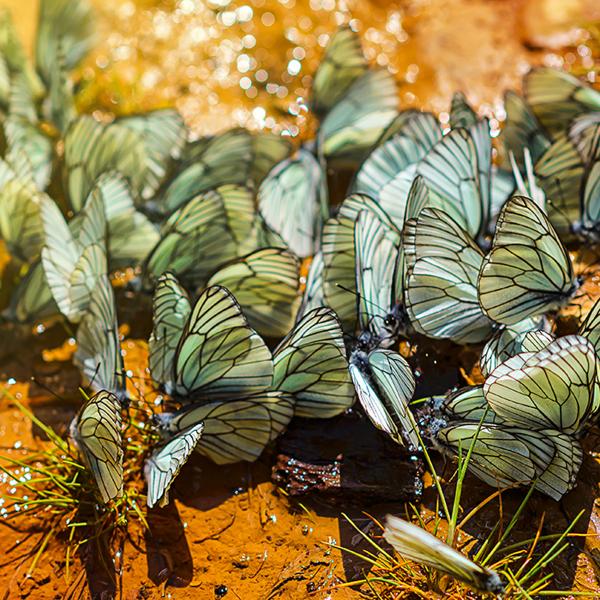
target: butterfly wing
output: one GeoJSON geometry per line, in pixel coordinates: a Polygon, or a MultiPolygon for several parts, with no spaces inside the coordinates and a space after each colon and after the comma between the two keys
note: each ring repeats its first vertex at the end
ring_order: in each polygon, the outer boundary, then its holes
{"type": "Polygon", "coordinates": [[[150,457],[144,463],[144,473],[147,483],[147,505],[151,508],[157,505],[161,507],[166,506],[169,501],[169,489],[201,438],[205,425],[201,422],[178,434],[152,453],[150,457]]]}
{"type": "Polygon", "coordinates": [[[408,364],[398,353],[388,350],[375,350],[369,354],[366,360],[355,355],[351,357],[349,370],[355,387],[358,398],[366,414],[374,425],[389,435],[393,440],[402,445],[405,438],[414,449],[419,447],[418,429],[408,406],[408,402],[414,393],[415,385],[414,377],[408,364]]]}
{"type": "Polygon", "coordinates": [[[152,378],[170,390],[173,385],[173,369],[176,351],[192,309],[189,297],[186,292],[179,284],[175,276],[167,272],[160,277],[153,296],[153,329],[148,343],[149,349],[149,367],[152,378]]]}
{"type": "Polygon", "coordinates": [[[312,259],[306,278],[306,282],[301,304],[296,317],[296,321],[298,321],[311,310],[324,306],[323,277],[323,271],[324,265],[322,252],[317,252],[312,259]]]}
{"type": "Polygon", "coordinates": [[[311,106],[316,115],[324,115],[338,102],[355,80],[361,76],[368,68],[367,62],[363,54],[359,36],[349,27],[341,27],[331,38],[321,62],[313,78],[311,106]]]}
{"type": "Polygon", "coordinates": [[[299,150],[295,156],[285,160],[276,166],[263,181],[258,192],[258,207],[268,227],[280,235],[289,249],[301,258],[312,256],[318,248],[323,221],[328,215],[326,182],[321,167],[312,154],[305,150],[299,150]]]}
{"type": "MultiPolygon", "coordinates": [[[[388,315],[392,312],[396,303],[395,292],[393,288],[394,274],[401,241],[399,233],[387,227],[385,223],[381,222],[373,212],[361,210],[355,224],[354,234],[356,273],[356,281],[359,324],[362,331],[368,330],[381,339],[390,337],[387,322],[388,315]]],[[[398,290],[401,298],[402,290],[398,290]]]]}
{"type": "Polygon", "coordinates": [[[59,208],[50,198],[41,198],[41,212],[45,234],[45,245],[42,251],[42,261],[47,281],[59,309],[64,316],[72,322],[79,322],[87,310],[91,299],[91,295],[98,279],[107,274],[107,267],[104,240],[106,225],[102,197],[92,196],[78,216],[68,226],[59,208]]]}
{"type": "Polygon", "coordinates": [[[346,163],[354,164],[362,159],[365,153],[377,140],[384,129],[396,115],[398,102],[395,78],[385,70],[369,70],[354,81],[345,94],[329,112],[321,124],[319,132],[319,151],[326,159],[342,164],[346,163]]]}
{"type": "Polygon", "coordinates": [[[600,93],[587,85],[572,75],[563,71],[550,68],[534,68],[524,78],[524,89],[525,97],[535,114],[542,124],[552,135],[565,130],[573,118],[584,112],[600,110],[600,93]]]}
{"type": "Polygon", "coordinates": [[[247,188],[234,185],[226,185],[196,196],[181,209],[172,214],[161,231],[160,239],[148,258],[144,269],[146,279],[151,282],[157,279],[163,272],[171,271],[192,287],[204,285],[211,273],[227,262],[236,258],[251,232],[254,216],[254,200],[252,192],[247,188]]]}
{"type": "Polygon", "coordinates": [[[83,316],[76,335],[78,349],[74,356],[74,361],[82,373],[83,377],[93,390],[107,390],[121,397],[125,392],[125,374],[121,352],[114,294],[111,283],[106,276],[101,276],[98,280],[92,293],[88,312],[83,316]]]}
{"type": "Polygon", "coordinates": [[[203,435],[196,447],[197,451],[213,460],[216,464],[227,464],[245,460],[251,462],[258,458],[268,443],[277,437],[284,429],[292,418],[294,410],[294,402],[281,392],[265,392],[263,393],[229,400],[190,405],[175,413],[164,413],[158,416],[160,423],[164,429],[173,434],[200,423],[204,424],[203,435]]]}
{"type": "Polygon", "coordinates": [[[128,184],[123,176],[118,172],[103,173],[96,182],[90,196],[101,195],[105,211],[107,230],[107,247],[110,264],[112,268],[121,268],[141,263],[149,254],[158,242],[160,237],[157,227],[142,213],[135,208],[134,201],[128,184]]]}
{"type": "Polygon", "coordinates": [[[454,129],[442,138],[419,164],[416,172],[422,176],[430,191],[439,196],[442,208],[474,239],[481,232],[484,221],[484,208],[480,188],[479,168],[477,147],[470,133],[464,129],[454,129]]]}
{"type": "Polygon", "coordinates": [[[531,348],[529,342],[525,345],[530,350],[524,350],[523,343],[526,335],[530,332],[543,333],[546,345],[551,342],[554,338],[550,333],[546,331],[550,325],[545,317],[535,318],[530,317],[511,326],[505,326],[499,329],[488,341],[484,347],[481,354],[479,363],[482,374],[485,377],[501,363],[513,356],[523,351],[534,351],[538,348],[531,348]]]}
{"type": "Polygon", "coordinates": [[[530,354],[523,364],[521,354],[509,359],[497,367],[487,378],[484,385],[484,392],[487,402],[498,415],[508,422],[521,427],[556,429],[571,434],[579,432],[598,411],[595,395],[597,361],[594,347],[586,338],[579,336],[565,336],[554,341],[541,350],[530,354]]]}
{"type": "Polygon", "coordinates": [[[71,425],[71,434],[81,454],[86,465],[93,475],[104,504],[117,499],[123,495],[123,455],[121,429],[121,410],[117,398],[109,392],[103,390],[98,392],[85,403],[71,425]]]}
{"type": "Polygon", "coordinates": [[[244,311],[251,325],[266,337],[278,337],[284,335],[292,326],[301,298],[299,291],[299,265],[295,256],[286,250],[274,248],[267,248],[253,253],[235,261],[216,272],[208,281],[209,286],[219,285],[227,288],[235,297],[244,311]]]}
{"type": "MultiPolygon", "coordinates": [[[[448,338],[458,343],[474,343],[483,341],[491,334],[493,324],[481,310],[477,294],[477,282],[483,258],[481,251],[463,229],[449,216],[441,210],[426,208],[421,211],[416,222],[413,247],[406,246],[405,252],[410,256],[404,293],[407,312],[414,328],[425,335],[436,338],[448,338]]],[[[411,241],[411,236],[405,236],[405,243],[411,241]]]]}
{"type": "Polygon", "coordinates": [[[385,540],[402,556],[419,564],[423,564],[448,574],[478,590],[497,594],[502,594],[504,587],[497,573],[475,563],[459,552],[422,528],[394,516],[387,514],[384,535],[385,540]]]}
{"type": "Polygon", "coordinates": [[[334,312],[328,308],[316,308],[305,315],[294,328],[275,349],[273,358],[274,366],[273,389],[280,390],[295,398],[295,416],[318,418],[326,418],[338,415],[351,406],[354,400],[354,389],[348,371],[348,365],[341,326],[334,312]]]}
{"type": "Polygon", "coordinates": [[[176,354],[174,369],[174,392],[181,397],[201,396],[210,398],[261,392],[271,385],[273,374],[273,365],[270,351],[260,337],[249,325],[233,295],[223,287],[211,286],[204,290],[196,302],[184,329],[176,354]]]}
{"type": "Polygon", "coordinates": [[[506,114],[506,122],[501,134],[506,154],[512,153],[518,166],[523,169],[525,165],[524,150],[528,149],[534,164],[551,144],[550,137],[544,130],[530,107],[521,96],[514,92],[510,91],[505,94],[504,103],[506,114]]]}
{"type": "Polygon", "coordinates": [[[490,318],[501,323],[512,325],[522,320],[559,307],[576,291],[577,287],[570,258],[547,217],[533,201],[526,197],[514,196],[504,207],[499,217],[491,252],[485,257],[479,276],[479,300],[483,309],[490,318]]]}

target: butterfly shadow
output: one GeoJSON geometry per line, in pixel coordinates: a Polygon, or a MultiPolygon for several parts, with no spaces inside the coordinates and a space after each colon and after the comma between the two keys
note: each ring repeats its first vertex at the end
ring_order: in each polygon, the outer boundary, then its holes
{"type": "Polygon", "coordinates": [[[193,579],[193,559],[185,533],[185,527],[182,521],[175,503],[171,502],[163,507],[149,508],[146,516],[148,527],[145,536],[148,576],[155,585],[160,585],[166,582],[173,587],[186,587],[193,579]]]}

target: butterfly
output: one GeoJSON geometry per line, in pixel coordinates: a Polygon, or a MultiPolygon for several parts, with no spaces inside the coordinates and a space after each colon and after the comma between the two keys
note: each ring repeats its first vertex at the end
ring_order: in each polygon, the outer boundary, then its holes
{"type": "Polygon", "coordinates": [[[600,93],[570,74],[565,72],[550,68],[534,68],[526,75],[524,81],[524,95],[534,113],[544,127],[553,135],[564,131],[572,120],[579,115],[586,112],[600,110],[600,93]]]}
{"type": "Polygon", "coordinates": [[[489,374],[484,384],[484,392],[486,400],[494,412],[508,423],[523,427],[552,428],[570,434],[579,434],[600,409],[600,398],[597,394],[597,359],[593,344],[583,336],[569,335],[552,341],[537,351],[519,353],[500,364],[489,374]]]}
{"type": "Polygon", "coordinates": [[[201,422],[181,432],[154,451],[144,464],[144,475],[147,482],[147,505],[151,508],[157,505],[161,507],[166,506],[169,501],[169,491],[172,484],[200,440],[204,429],[204,424],[201,422]]]}
{"type": "Polygon", "coordinates": [[[105,504],[119,499],[123,493],[123,456],[121,426],[121,407],[116,397],[108,391],[101,390],[87,400],[71,423],[70,430],[71,436],[80,453],[85,464],[92,473],[102,500],[105,504]]]}
{"type": "Polygon", "coordinates": [[[149,342],[149,362],[152,378],[183,405],[178,411],[157,415],[159,426],[168,438],[194,425],[204,422],[204,432],[197,446],[198,451],[220,464],[244,460],[255,461],[269,441],[278,435],[292,418],[294,401],[281,392],[271,390],[273,378],[273,361],[271,353],[260,336],[251,328],[232,294],[222,286],[210,286],[202,292],[193,306],[186,294],[172,274],[165,274],[159,280],[153,299],[153,329],[149,342]]]}
{"type": "Polygon", "coordinates": [[[67,193],[72,207],[76,212],[80,210],[99,176],[106,172],[119,171],[129,182],[136,204],[141,204],[153,195],[165,174],[171,158],[178,155],[187,134],[181,118],[177,112],[169,109],[119,119],[107,125],[100,123],[90,116],[84,115],[74,120],[67,129],[64,139],[64,170],[67,193]]]}
{"type": "Polygon", "coordinates": [[[405,111],[409,114],[400,113],[399,117],[384,132],[374,148],[364,161],[358,171],[351,186],[352,192],[365,194],[377,201],[390,217],[398,229],[402,229],[406,216],[408,194],[416,174],[417,164],[435,144],[443,138],[439,122],[431,113],[423,113],[415,111],[405,111]],[[393,127],[394,133],[390,136],[390,132],[393,127]]]}
{"type": "Polygon", "coordinates": [[[179,171],[166,187],[156,202],[156,210],[169,214],[182,207],[194,197],[224,185],[252,186],[259,184],[273,166],[285,159],[290,151],[289,142],[280,136],[269,134],[253,134],[243,128],[236,128],[211,138],[205,138],[189,144],[182,152],[182,162],[179,171]]]}
{"type": "Polygon", "coordinates": [[[477,590],[500,595],[504,592],[504,586],[498,574],[494,570],[478,565],[456,550],[422,528],[402,519],[391,515],[387,515],[383,537],[402,557],[435,569],[451,576],[477,590]]]}
{"type": "Polygon", "coordinates": [[[227,288],[235,297],[248,319],[249,323],[263,335],[269,337],[279,337],[286,334],[292,325],[301,300],[299,292],[299,264],[297,258],[287,250],[272,248],[265,248],[238,259],[223,267],[211,276],[207,285],[212,286],[218,285],[227,288]]]}
{"type": "Polygon", "coordinates": [[[88,2],[73,2],[69,0],[41,0],[35,47],[35,60],[36,68],[47,85],[51,81],[54,67],[53,60],[59,45],[64,56],[65,68],[70,71],[74,69],[89,52],[92,48],[95,40],[95,14],[88,2]]]}
{"type": "Polygon", "coordinates": [[[81,372],[85,381],[96,391],[106,390],[117,396],[119,400],[125,402],[126,395],[125,374],[120,344],[114,294],[112,286],[107,276],[103,275],[97,279],[96,284],[91,293],[91,300],[87,312],[83,315],[76,334],[77,350],[74,356],[74,362],[81,372]]]}
{"type": "Polygon", "coordinates": [[[402,356],[393,350],[373,348],[374,344],[368,333],[363,333],[351,352],[349,370],[361,406],[375,427],[385,432],[396,442],[401,445],[407,443],[412,450],[417,450],[420,446],[418,427],[408,404],[413,395],[415,387],[415,380],[410,366],[402,356]]]}
{"type": "Polygon", "coordinates": [[[61,313],[71,322],[79,322],[88,309],[92,293],[99,278],[107,275],[107,265],[105,244],[106,226],[103,199],[98,195],[93,195],[76,218],[67,224],[60,210],[54,201],[47,197],[41,199],[41,212],[45,234],[45,243],[42,253],[42,262],[47,281],[55,301],[61,313]]]}
{"type": "Polygon", "coordinates": [[[406,271],[404,291],[405,308],[413,328],[418,332],[433,338],[447,338],[459,343],[475,343],[485,341],[493,331],[494,324],[482,310],[478,298],[477,285],[479,274],[484,258],[483,254],[466,231],[442,210],[427,207],[422,210],[414,221],[408,224],[405,230],[405,241],[406,271]]]}
{"type": "Polygon", "coordinates": [[[310,152],[300,149],[295,155],[283,161],[274,167],[260,185],[258,192],[258,208],[267,226],[282,237],[287,247],[297,256],[303,258],[313,255],[318,248],[323,221],[328,217],[327,187],[324,174],[320,165],[310,152]]]}
{"type": "Polygon", "coordinates": [[[315,114],[322,116],[332,109],[348,90],[352,83],[368,70],[368,64],[363,54],[359,37],[350,27],[346,26],[341,28],[331,37],[323,58],[313,78],[311,104],[311,108],[315,114]]]}
{"type": "MultiPolygon", "coordinates": [[[[353,194],[344,200],[336,216],[331,218],[325,223],[322,240],[323,268],[323,294],[325,304],[334,309],[346,329],[353,331],[359,318],[362,324],[370,323],[374,314],[393,313],[396,309],[396,300],[401,292],[396,290],[396,278],[387,278],[384,270],[390,271],[389,265],[397,258],[399,251],[400,233],[385,212],[374,200],[363,194],[353,194]],[[384,269],[377,274],[377,282],[363,279],[372,277],[373,273],[365,270],[373,268],[375,261],[384,269]],[[375,239],[364,233],[368,221],[370,231],[375,234],[375,239]],[[396,248],[392,257],[386,254],[390,249],[390,244],[396,248]],[[362,216],[359,224],[359,215],[363,212],[369,212],[373,217],[362,216]]],[[[380,318],[372,322],[375,329],[380,323],[380,318]]]]}
{"type": "Polygon", "coordinates": [[[579,280],[575,277],[569,256],[544,212],[531,199],[515,195],[503,208],[499,216],[491,250],[484,259],[480,272],[478,286],[479,301],[484,311],[492,320],[508,325],[513,325],[524,319],[558,308],[572,297],[579,287],[579,280]]]}
{"type": "Polygon", "coordinates": [[[398,99],[395,78],[385,70],[368,70],[352,82],[346,92],[327,113],[320,125],[317,142],[319,156],[338,165],[355,165],[363,159],[365,154],[378,139],[383,131],[397,114],[398,99]]]}
{"type": "Polygon", "coordinates": [[[583,459],[583,453],[579,442],[574,437],[553,428],[537,429],[516,427],[500,423],[492,424],[469,421],[459,421],[441,429],[437,432],[435,440],[444,452],[463,457],[471,450],[468,468],[481,480],[493,487],[511,487],[517,485],[532,485],[538,490],[556,500],[560,500],[564,494],[574,487],[577,475],[583,459]]]}
{"type": "Polygon", "coordinates": [[[272,387],[294,397],[294,414],[301,417],[326,418],[338,415],[351,406],[354,401],[354,388],[348,372],[348,364],[341,325],[334,312],[329,308],[320,307],[307,312],[275,349],[273,355],[274,373],[272,387]]]}
{"type": "Polygon", "coordinates": [[[211,274],[224,264],[243,254],[248,245],[252,245],[250,239],[253,233],[255,212],[253,195],[250,189],[236,185],[226,185],[196,196],[182,208],[173,213],[163,226],[160,233],[160,237],[144,264],[144,276],[147,285],[153,284],[166,270],[171,271],[192,287],[203,286],[211,274]]]}
{"type": "Polygon", "coordinates": [[[423,177],[425,183],[436,200],[436,205],[441,208],[450,216],[473,238],[484,244],[491,213],[491,140],[486,120],[469,129],[459,128],[452,130],[441,139],[418,165],[416,173],[423,177]]]}
{"type": "Polygon", "coordinates": [[[539,122],[532,109],[522,97],[514,92],[508,90],[504,97],[504,107],[506,114],[506,120],[500,136],[506,157],[512,155],[516,163],[521,170],[525,167],[525,151],[528,151],[533,163],[537,161],[551,145],[551,138],[539,122]]]}

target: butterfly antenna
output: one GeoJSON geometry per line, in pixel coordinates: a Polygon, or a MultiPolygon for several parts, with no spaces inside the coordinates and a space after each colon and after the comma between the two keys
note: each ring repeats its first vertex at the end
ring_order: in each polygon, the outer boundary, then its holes
{"type": "Polygon", "coordinates": [[[92,377],[89,382],[88,386],[83,390],[86,397],[92,396],[91,392],[93,391],[93,385],[96,378],[99,372],[100,367],[102,362],[98,362],[94,371],[94,373],[92,377]]]}
{"type": "MultiPolygon", "coordinates": [[[[354,290],[352,290],[340,284],[336,284],[337,287],[343,290],[356,296],[359,301],[362,297],[360,293],[354,290]]],[[[386,309],[369,299],[363,298],[365,301],[381,311],[385,313],[389,312],[389,309],[386,309]]]]}

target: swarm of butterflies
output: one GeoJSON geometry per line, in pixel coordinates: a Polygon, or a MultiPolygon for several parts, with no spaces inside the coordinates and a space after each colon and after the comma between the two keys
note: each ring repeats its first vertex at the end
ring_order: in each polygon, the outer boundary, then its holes
{"type": "Polygon", "coordinates": [[[177,110],[165,109],[114,118],[77,114],[72,73],[93,44],[93,14],[84,0],[41,0],[34,65],[28,60],[6,12],[0,22],[0,103],[4,153],[0,163],[0,235],[11,257],[6,320],[25,323],[60,315],[77,330],[76,363],[93,392],[71,424],[71,434],[106,503],[123,495],[122,417],[128,403],[113,287],[108,276],[119,269],[135,269],[130,286],[137,294],[153,293],[153,326],[149,341],[149,371],[154,384],[169,396],[174,410],[157,414],[154,425],[163,440],[145,462],[149,506],[166,504],[171,483],[194,450],[220,464],[255,460],[295,417],[326,418],[341,414],[357,401],[373,425],[416,454],[428,443],[452,457],[471,450],[470,471],[493,486],[532,485],[556,500],[574,486],[583,454],[579,440],[600,411],[597,349],[600,343],[600,303],[593,308],[577,335],[555,338],[548,316],[572,299],[581,286],[564,243],[600,240],[600,93],[569,74],[547,68],[534,69],[525,77],[524,96],[506,94],[506,123],[494,150],[488,120],[478,116],[461,93],[453,96],[447,128],[430,112],[399,110],[395,78],[386,71],[369,67],[356,33],[346,26],[333,35],[314,79],[310,108],[319,122],[318,135],[293,152],[288,138],[239,128],[193,140],[177,110]],[[426,400],[432,412],[424,427],[409,405],[417,386],[411,367],[398,350],[398,340],[415,336],[483,346],[480,364],[485,383],[426,400]],[[340,169],[355,172],[346,197],[337,207],[329,202],[328,172],[340,169]],[[301,267],[311,261],[302,287],[301,267]]]}

